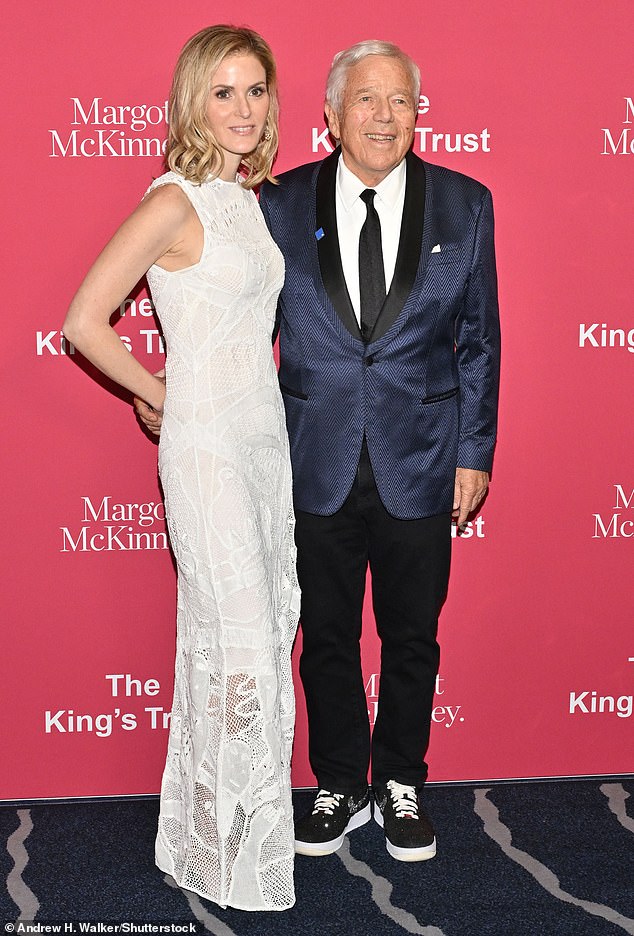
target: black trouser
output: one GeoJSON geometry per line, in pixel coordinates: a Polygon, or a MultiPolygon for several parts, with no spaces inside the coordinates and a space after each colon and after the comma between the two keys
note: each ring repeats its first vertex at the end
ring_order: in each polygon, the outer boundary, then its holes
{"type": "Polygon", "coordinates": [[[302,590],[301,622],[303,641],[300,669],[308,709],[310,761],[320,788],[353,793],[366,785],[371,750],[373,783],[384,783],[390,779],[421,788],[428,774],[425,761],[440,651],[436,640],[438,616],[446,596],[451,552],[451,514],[445,514],[417,520],[399,520],[388,514],[379,498],[365,444],[353,488],[342,508],[330,517],[296,511],[299,582],[302,590]],[[360,638],[363,600],[368,562],[371,570],[373,607],[381,646],[381,666],[378,711],[371,742],[366,699],[360,661],[360,638]]]}

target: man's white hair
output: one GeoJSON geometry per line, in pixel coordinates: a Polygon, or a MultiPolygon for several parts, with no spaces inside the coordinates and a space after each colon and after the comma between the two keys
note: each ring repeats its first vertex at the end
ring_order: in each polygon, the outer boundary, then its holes
{"type": "Polygon", "coordinates": [[[420,71],[416,63],[397,46],[393,43],[377,40],[364,40],[336,54],[333,60],[326,84],[326,101],[338,115],[341,112],[348,70],[369,55],[380,55],[395,58],[401,62],[410,76],[415,107],[417,110],[420,91],[420,71]]]}

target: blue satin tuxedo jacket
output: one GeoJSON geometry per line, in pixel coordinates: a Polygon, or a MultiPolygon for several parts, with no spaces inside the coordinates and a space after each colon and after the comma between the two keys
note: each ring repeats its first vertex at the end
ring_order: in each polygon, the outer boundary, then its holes
{"type": "Polygon", "coordinates": [[[286,408],[297,510],[328,516],[339,510],[351,490],[365,436],[379,494],[388,512],[400,519],[419,518],[451,511],[456,466],[490,471],[496,435],[499,351],[499,328],[491,194],[483,185],[463,175],[407,155],[406,195],[396,265],[392,284],[368,344],[363,342],[346,287],[340,258],[335,208],[338,150],[321,162],[306,165],[281,175],[278,185],[264,184],[260,202],[267,223],[286,260],[286,280],[280,296],[280,382],[286,408]]]}

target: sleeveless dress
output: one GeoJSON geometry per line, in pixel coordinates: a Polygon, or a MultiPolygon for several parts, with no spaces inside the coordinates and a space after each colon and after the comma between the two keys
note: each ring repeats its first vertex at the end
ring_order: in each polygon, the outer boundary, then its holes
{"type": "Polygon", "coordinates": [[[294,904],[293,873],[294,845],[290,766],[294,721],[294,700],[290,656],[299,614],[299,590],[296,578],[290,459],[283,404],[271,344],[277,297],[284,278],[283,257],[269,235],[255,196],[239,184],[215,179],[196,185],[169,171],[151,185],[177,184],[191,201],[204,229],[204,245],[199,263],[174,273],[153,266],[146,275],[167,345],[165,406],[159,449],[159,471],[164,493],[169,534],[178,572],[177,640],[174,695],[156,845],[156,864],[181,886],[219,904],[247,910],[283,910],[294,904]]]}

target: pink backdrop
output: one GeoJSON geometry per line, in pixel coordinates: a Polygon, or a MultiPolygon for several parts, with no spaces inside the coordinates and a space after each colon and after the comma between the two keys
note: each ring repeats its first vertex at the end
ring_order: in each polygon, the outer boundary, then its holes
{"type": "MultiPolygon", "coordinates": [[[[419,117],[416,152],[480,179],[494,191],[504,344],[500,439],[491,492],[483,513],[455,547],[451,590],[441,621],[442,656],[430,756],[432,781],[633,772],[632,707],[634,642],[631,631],[634,471],[632,419],[634,336],[631,278],[634,195],[634,118],[631,41],[634,11],[629,0],[570,4],[404,0],[393,10],[372,13],[328,0],[301,13],[289,2],[269,6],[244,0],[239,18],[266,35],[278,57],[282,97],[280,170],[325,156],[322,91],[332,53],[364,37],[395,40],[421,64],[426,105],[419,117]]],[[[176,579],[166,543],[156,472],[156,447],[139,431],[124,393],[108,392],[87,376],[88,367],[65,349],[59,331],[71,295],[97,252],[162,168],[158,152],[165,130],[163,109],[175,60],[184,41],[205,24],[236,20],[235,4],[194,0],[177,10],[163,0],[148,5],[112,0],[106,5],[67,0],[64,10],[25,0],[10,27],[3,64],[5,263],[3,507],[3,700],[0,798],[156,793],[167,741],[163,718],[171,703],[176,579]]],[[[163,358],[146,294],[141,287],[117,327],[144,364],[157,369],[163,358]]],[[[312,786],[301,689],[293,783],[312,786]]],[[[364,651],[370,711],[376,703],[377,641],[368,607],[364,651]]]]}

